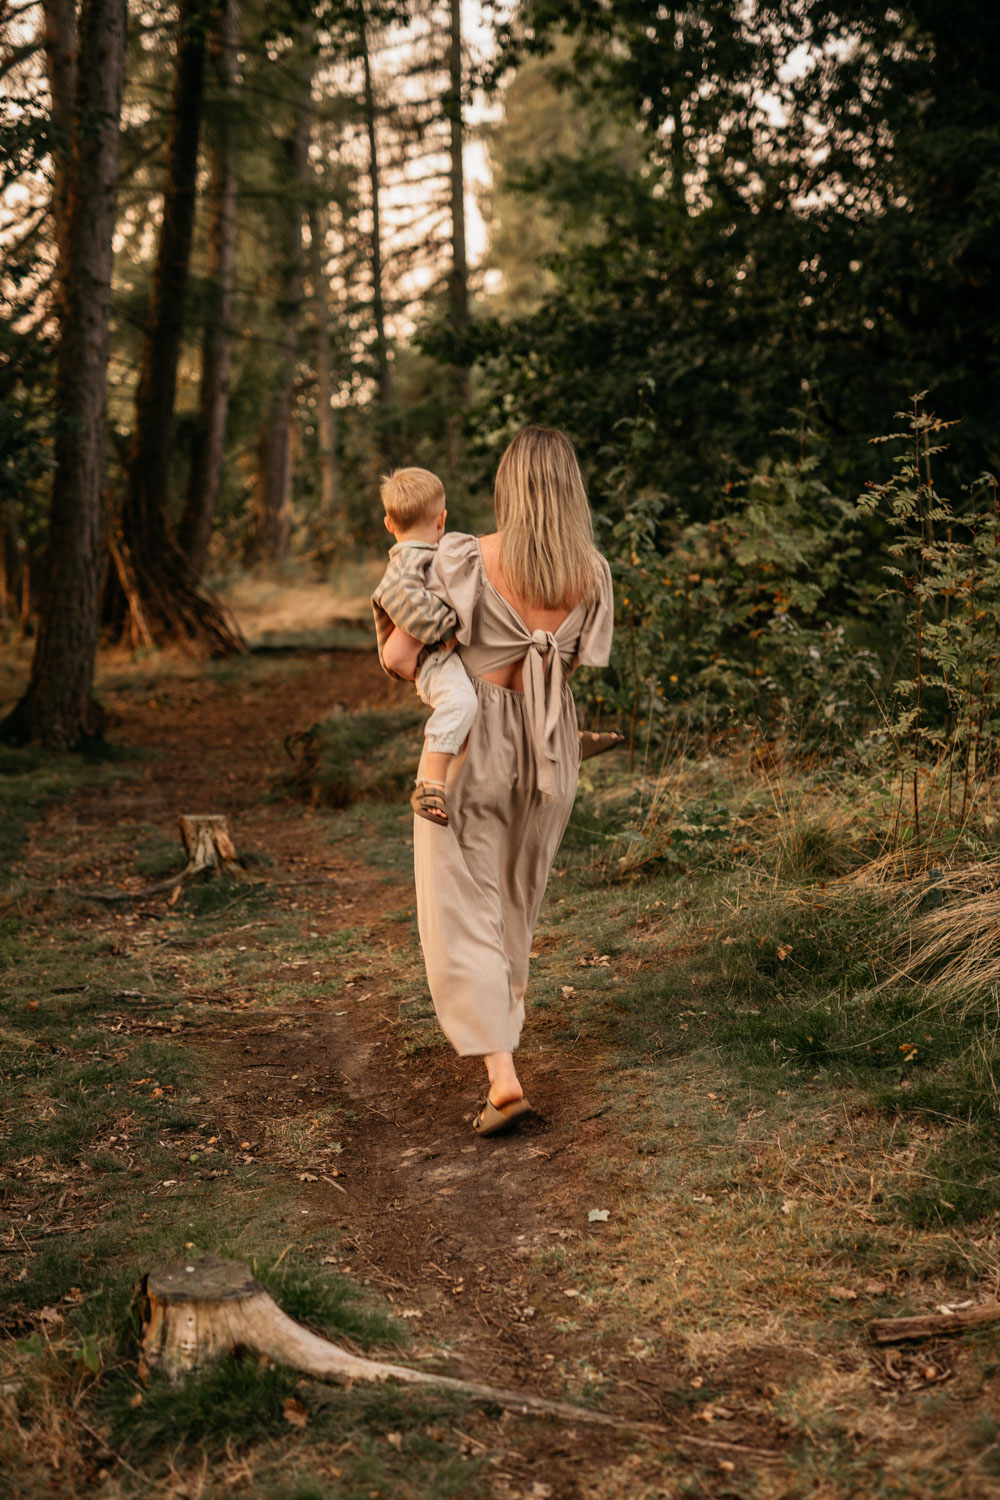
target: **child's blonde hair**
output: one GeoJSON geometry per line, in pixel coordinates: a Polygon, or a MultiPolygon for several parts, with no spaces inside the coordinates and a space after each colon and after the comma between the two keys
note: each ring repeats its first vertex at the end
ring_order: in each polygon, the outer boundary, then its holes
{"type": "Polygon", "coordinates": [[[601,578],[599,555],[594,544],[592,521],[586,490],[572,444],[563,432],[538,426],[527,426],[515,437],[500,460],[495,486],[495,508],[500,537],[500,562],[504,578],[517,598],[536,608],[570,608],[582,599],[589,603],[598,596],[601,578]]]}
{"type": "Polygon", "coordinates": [[[441,480],[430,471],[417,467],[409,467],[391,472],[384,476],[381,485],[381,497],[392,531],[407,530],[438,515],[445,506],[445,491],[441,480]]]}

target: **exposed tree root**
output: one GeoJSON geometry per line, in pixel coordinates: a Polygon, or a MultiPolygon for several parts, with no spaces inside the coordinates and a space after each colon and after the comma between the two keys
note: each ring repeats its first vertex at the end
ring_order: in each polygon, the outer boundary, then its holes
{"type": "Polygon", "coordinates": [[[286,1315],[252,1276],[246,1264],[214,1257],[175,1262],[148,1274],[142,1286],[142,1354],[139,1374],[146,1378],[155,1370],[175,1381],[215,1358],[244,1348],[317,1379],[339,1383],[388,1380],[455,1391],[483,1403],[520,1413],[556,1417],[566,1421],[641,1433],[684,1445],[731,1452],[759,1459],[779,1458],[775,1452],[671,1432],[659,1424],[615,1416],[526,1392],[510,1390],[356,1356],[301,1326],[286,1315]]]}

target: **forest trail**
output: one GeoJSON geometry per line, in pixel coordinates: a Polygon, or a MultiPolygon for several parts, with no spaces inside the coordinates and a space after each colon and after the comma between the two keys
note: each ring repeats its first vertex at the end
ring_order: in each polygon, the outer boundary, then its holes
{"type": "MultiPolygon", "coordinates": [[[[640,1323],[602,1334],[598,1353],[571,1266],[587,1261],[588,1210],[613,1192],[620,1149],[604,1092],[609,1060],[592,1036],[555,1037],[553,1021],[529,1016],[523,1069],[527,1090],[542,1116],[507,1138],[480,1142],[469,1128],[482,1085],[479,1060],[456,1058],[425,1018],[418,1045],[408,1046],[398,1024],[422,975],[412,919],[413,883],[400,872],[372,866],[330,836],[337,817],[279,795],[285,736],[305,729],[339,703],[347,711],[409,703],[409,690],[384,678],[371,651],[336,651],[255,680],[186,673],[106,696],[112,741],[138,753],[155,752],[138,777],[80,791],[49,810],[30,835],[26,864],[31,880],[44,883],[56,858],[59,884],[94,890],[123,885],[121,860],[105,853],[109,827],[127,850],[130,830],[157,829],[170,838],[180,812],[224,813],[241,854],[274,861],[263,880],[311,957],[273,965],[274,978],[292,998],[276,1001],[204,970],[205,948],[266,947],[268,921],[247,921],[236,896],[229,930],[198,942],[175,936],[164,946],[155,931],[171,910],[166,892],[91,917],[122,958],[143,961],[150,984],[184,995],[198,1020],[182,1040],[213,1079],[207,1090],[219,1152],[286,1169],[281,1195],[290,1246],[383,1294],[415,1337],[402,1356],[466,1378],[566,1397],[566,1371],[592,1370],[602,1408],[639,1420],[664,1422],[706,1459],[781,1444],[780,1424],[766,1418],[732,1424],[716,1444],[674,1399],[689,1383],[669,1339],[657,1332],[652,1355],[640,1323]],[[333,1129],[340,1149],[332,1158],[315,1147],[333,1129]],[[345,956],[345,933],[365,958],[345,956]]],[[[528,1476],[540,1473],[558,1499],[597,1492],[581,1487],[580,1460],[587,1455],[604,1472],[627,1460],[634,1478],[656,1473],[655,1446],[640,1460],[629,1437],[543,1423],[503,1424],[503,1459],[492,1494],[529,1495],[528,1476]]],[[[495,1443],[496,1423],[482,1417],[489,1430],[479,1447],[495,1443]]],[[[125,883],[139,890],[143,880],[129,870],[125,883]]]]}

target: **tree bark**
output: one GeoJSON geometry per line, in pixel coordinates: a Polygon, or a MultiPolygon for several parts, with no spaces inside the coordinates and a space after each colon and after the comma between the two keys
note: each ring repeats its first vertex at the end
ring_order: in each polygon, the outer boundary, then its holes
{"type": "Polygon", "coordinates": [[[336,440],[336,416],[332,403],[333,399],[326,278],[323,271],[323,253],[322,216],[318,206],[312,204],[309,211],[310,231],[310,274],[316,343],[317,405],[317,428],[320,464],[321,498],[321,514],[325,525],[335,532],[341,532],[343,518],[340,512],[336,440]]]}
{"type": "Polygon", "coordinates": [[[371,64],[368,25],[364,0],[357,0],[358,40],[363,72],[363,108],[369,148],[368,159],[372,221],[371,248],[372,314],[375,335],[376,378],[382,430],[382,446],[386,462],[392,465],[396,460],[395,421],[392,374],[386,334],[381,232],[379,151],[377,133],[377,113],[371,64]]]}
{"type": "MultiPolygon", "coordinates": [[[[450,307],[455,333],[460,336],[464,334],[468,320],[468,273],[464,193],[464,128],[462,108],[463,70],[461,20],[461,0],[450,0],[449,65],[449,86],[444,103],[450,129],[450,207],[452,227],[452,267],[449,284],[450,307]]],[[[467,386],[467,371],[463,366],[460,370],[462,387],[467,386]]]]}
{"type": "Polygon", "coordinates": [[[299,79],[300,87],[290,134],[282,144],[283,181],[287,184],[287,195],[282,206],[281,237],[279,247],[279,286],[277,302],[279,361],[259,433],[256,508],[258,553],[267,561],[279,565],[287,556],[290,538],[292,506],[293,434],[295,382],[304,291],[302,231],[305,183],[312,123],[312,77],[314,66],[309,36],[303,50],[299,79]]]}
{"type": "Polygon", "coordinates": [[[124,75],[126,8],[124,0],[82,0],[79,21],[79,51],[72,156],[66,178],[67,231],[60,249],[60,336],[55,390],[56,424],[54,481],[45,572],[46,586],[28,689],[0,729],[5,739],[71,750],[102,730],[102,717],[92,698],[93,673],[99,625],[98,606],[102,559],[106,392],[113,247],[120,154],[120,121],[124,75]]]}
{"type": "Polygon", "coordinates": [[[244,648],[244,641],[219,604],[201,592],[168,520],[169,482],[177,369],[181,345],[195,203],[199,137],[202,117],[208,0],[180,0],[162,221],[136,399],[135,431],[120,533],[111,549],[116,571],[109,603],[113,622],[132,646],[179,642],[193,651],[219,655],[244,648]]]}
{"type": "Polygon", "coordinates": [[[50,147],[53,166],[53,191],[51,203],[55,238],[59,258],[65,265],[65,257],[68,215],[69,173],[72,159],[74,106],[77,82],[76,68],[78,44],[76,0],[44,0],[44,29],[47,73],[51,102],[51,138],[50,147]]]}
{"type": "Polygon", "coordinates": [[[1,497],[0,502],[0,617],[5,617],[13,621],[24,620],[26,599],[25,594],[25,570],[22,559],[22,548],[15,505],[11,497],[1,497]]]}
{"type": "Polygon", "coordinates": [[[236,148],[233,110],[236,98],[236,55],[239,44],[239,0],[220,0],[213,16],[212,61],[220,98],[219,118],[213,131],[211,174],[209,188],[210,220],[208,232],[208,263],[209,303],[203,339],[199,406],[184,511],[177,536],[194,579],[202,578],[220,489],[230,386],[233,305],[237,235],[236,218],[237,196],[236,148]]]}

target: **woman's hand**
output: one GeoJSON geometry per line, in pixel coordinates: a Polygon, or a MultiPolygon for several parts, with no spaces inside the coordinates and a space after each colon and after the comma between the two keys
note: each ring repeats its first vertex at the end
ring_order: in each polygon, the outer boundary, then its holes
{"type": "Polygon", "coordinates": [[[412,681],[415,677],[418,657],[424,643],[396,627],[392,632],[383,648],[383,660],[386,668],[400,677],[412,681]]]}

